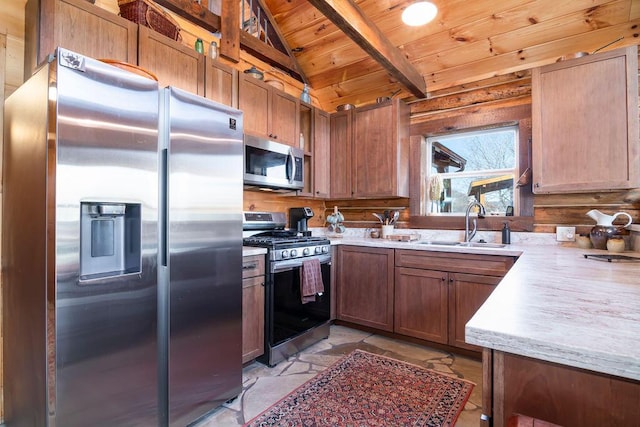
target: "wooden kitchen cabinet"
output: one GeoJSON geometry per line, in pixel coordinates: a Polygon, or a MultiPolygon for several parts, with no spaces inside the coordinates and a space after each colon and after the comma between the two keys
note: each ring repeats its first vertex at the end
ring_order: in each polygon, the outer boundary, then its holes
{"type": "Polygon", "coordinates": [[[495,427],[509,427],[508,420],[515,413],[521,414],[561,426],[637,426],[640,419],[640,381],[623,378],[493,350],[486,349],[483,353],[483,413],[491,416],[491,425],[495,427]]]}
{"type": "Polygon", "coordinates": [[[238,108],[238,71],[217,61],[207,57],[205,60],[205,81],[204,96],[209,99],[234,108],[238,108]]]}
{"type": "Polygon", "coordinates": [[[394,326],[394,331],[401,334],[435,342],[446,344],[448,339],[448,273],[440,271],[398,267],[395,271],[394,326]]]}
{"type": "Polygon", "coordinates": [[[84,0],[27,0],[25,10],[25,79],[31,76],[32,72],[45,60],[49,54],[53,54],[56,47],[60,46],[80,54],[95,58],[107,58],[127,62],[133,64],[137,64],[137,24],[107,11],[84,0]]]}
{"type": "Polygon", "coordinates": [[[299,146],[304,152],[304,166],[305,170],[304,183],[304,187],[302,191],[298,192],[299,196],[313,197],[318,198],[329,198],[329,192],[329,114],[306,103],[300,102],[299,126],[300,136],[299,146]]]}
{"type": "Polygon", "coordinates": [[[353,198],[404,197],[409,197],[409,107],[402,101],[397,99],[383,103],[354,110],[354,142],[352,146],[352,184],[353,198]]]}
{"type": "Polygon", "coordinates": [[[396,250],[396,258],[395,319],[394,332],[409,336],[477,351],[482,349],[465,342],[465,325],[493,291],[501,279],[513,264],[513,258],[503,256],[432,252],[428,251],[396,250]]]}
{"type": "Polygon", "coordinates": [[[352,197],[352,184],[351,180],[352,160],[353,128],[352,123],[353,110],[346,110],[331,114],[330,119],[330,157],[329,161],[330,177],[330,197],[333,199],[347,199],[352,197]]]}
{"type": "Polygon", "coordinates": [[[338,252],[337,309],[337,319],[386,331],[393,331],[394,256],[394,250],[390,249],[348,246],[340,246],[338,252]]]}
{"type": "Polygon", "coordinates": [[[242,364],[250,361],[263,354],[264,350],[265,282],[265,255],[243,256],[242,311],[242,329],[243,333],[242,340],[242,364]]]}
{"type": "Polygon", "coordinates": [[[161,87],[170,85],[200,96],[204,95],[205,56],[149,28],[139,25],[139,50],[138,65],[156,75],[161,87]]]}
{"type": "Polygon", "coordinates": [[[313,196],[319,198],[328,198],[330,194],[330,121],[329,114],[314,107],[313,115],[313,196]]]}
{"type": "Polygon", "coordinates": [[[465,343],[465,325],[477,311],[497,286],[504,274],[497,276],[486,276],[474,274],[454,273],[449,273],[449,291],[448,344],[456,347],[479,351],[480,347],[465,343]]]}
{"type": "Polygon", "coordinates": [[[241,74],[239,80],[239,109],[244,112],[244,131],[253,135],[269,139],[295,147],[299,147],[299,100],[259,80],[247,75],[241,74]]]}
{"type": "Polygon", "coordinates": [[[634,188],[640,186],[640,154],[638,126],[638,76],[637,45],[556,63],[532,70],[533,182],[533,192],[541,193],[585,192],[590,191],[634,188]]]}
{"type": "Polygon", "coordinates": [[[387,102],[332,114],[331,119],[331,198],[364,198],[409,197],[409,108],[402,100],[393,100],[387,102]]]}

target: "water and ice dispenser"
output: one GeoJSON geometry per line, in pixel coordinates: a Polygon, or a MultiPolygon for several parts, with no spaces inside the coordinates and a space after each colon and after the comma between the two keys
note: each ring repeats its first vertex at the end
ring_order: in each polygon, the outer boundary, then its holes
{"type": "Polygon", "coordinates": [[[141,205],[137,203],[123,203],[81,202],[80,259],[80,280],[89,280],[137,273],[141,273],[141,205]]]}

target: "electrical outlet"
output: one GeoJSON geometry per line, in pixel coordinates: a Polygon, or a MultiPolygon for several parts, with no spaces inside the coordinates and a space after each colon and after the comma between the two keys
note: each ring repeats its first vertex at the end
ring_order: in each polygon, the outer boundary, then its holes
{"type": "Polygon", "coordinates": [[[564,227],[556,227],[556,240],[559,241],[566,241],[571,242],[575,241],[575,227],[566,227],[562,226],[564,227]]]}

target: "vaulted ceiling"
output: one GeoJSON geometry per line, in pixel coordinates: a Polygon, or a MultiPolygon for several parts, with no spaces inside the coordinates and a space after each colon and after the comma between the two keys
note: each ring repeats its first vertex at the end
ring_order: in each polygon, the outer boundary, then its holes
{"type": "Polygon", "coordinates": [[[374,102],[379,96],[390,96],[398,91],[397,96],[409,100],[421,98],[418,93],[399,78],[406,75],[393,66],[397,59],[382,45],[373,43],[378,55],[371,55],[371,46],[359,45],[335,24],[335,15],[330,21],[316,6],[342,2],[354,4],[366,18],[363,22],[355,22],[354,16],[346,16],[346,21],[362,33],[362,25],[369,23],[381,34],[423,79],[426,86],[425,98],[454,87],[459,87],[494,78],[517,78],[524,70],[554,62],[562,56],[580,52],[591,53],[599,49],[606,50],[640,43],[640,0],[432,0],[440,9],[435,21],[421,27],[408,27],[401,22],[401,13],[413,0],[263,0],[277,24],[286,42],[294,52],[299,65],[319,102],[326,111],[334,111],[339,104],[361,105],[374,102]]]}

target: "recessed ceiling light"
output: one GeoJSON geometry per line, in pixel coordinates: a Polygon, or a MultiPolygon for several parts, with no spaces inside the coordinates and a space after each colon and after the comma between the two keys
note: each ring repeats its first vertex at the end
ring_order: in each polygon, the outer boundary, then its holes
{"type": "Polygon", "coordinates": [[[402,20],[406,25],[413,26],[420,26],[426,24],[434,19],[437,14],[438,10],[436,6],[433,3],[425,1],[420,1],[410,5],[402,12],[402,20]]]}

